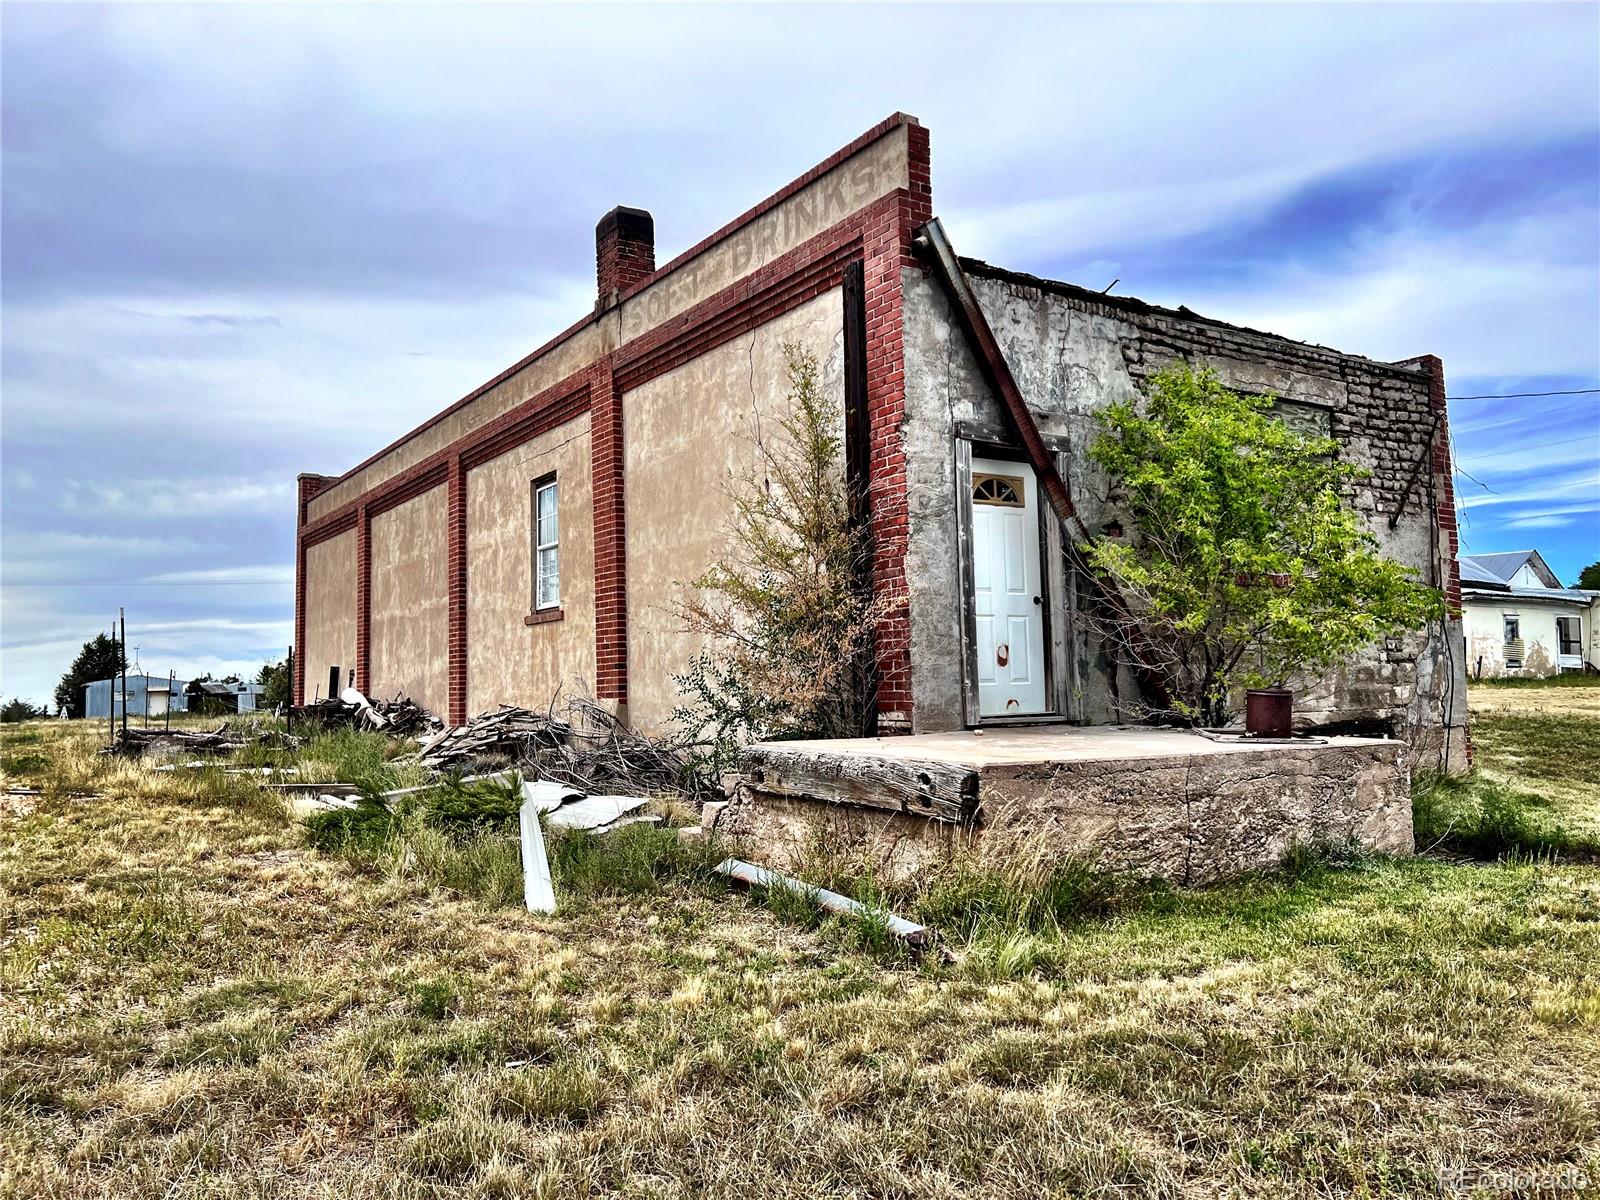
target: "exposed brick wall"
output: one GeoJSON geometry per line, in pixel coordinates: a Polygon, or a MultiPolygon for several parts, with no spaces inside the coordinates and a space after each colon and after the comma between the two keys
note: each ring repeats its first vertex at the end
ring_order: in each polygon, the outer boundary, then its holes
{"type": "Polygon", "coordinates": [[[1437,356],[1427,355],[1406,361],[1420,368],[1427,380],[1429,410],[1435,417],[1435,430],[1429,466],[1433,474],[1435,513],[1441,536],[1440,554],[1447,564],[1442,582],[1452,620],[1461,620],[1461,590],[1459,564],[1457,560],[1459,549],[1457,515],[1453,485],[1453,470],[1448,423],[1445,379],[1442,361],[1437,356]]]}
{"type": "Polygon", "coordinates": [[[355,686],[361,689],[371,689],[371,591],[372,569],[371,534],[372,513],[366,505],[362,505],[357,515],[356,532],[357,561],[356,580],[356,641],[355,686]]]}
{"type": "Polygon", "coordinates": [[[589,369],[589,392],[591,399],[591,434],[595,588],[596,698],[627,702],[627,677],[626,527],[625,522],[622,395],[616,384],[612,360],[609,355],[589,369]]]}
{"type": "Polygon", "coordinates": [[[448,713],[447,720],[453,726],[466,721],[467,671],[467,595],[468,587],[466,531],[466,473],[461,456],[458,452],[451,458],[448,469],[447,524],[448,713]]]}
{"type": "Polygon", "coordinates": [[[654,230],[652,214],[640,209],[618,207],[603,217],[596,227],[596,246],[598,307],[603,309],[614,304],[621,295],[655,272],[654,230]]]}
{"type": "MultiPolygon", "coordinates": [[[[869,497],[873,547],[874,591],[903,598],[906,592],[905,563],[909,525],[907,467],[902,431],[905,414],[904,302],[901,267],[918,265],[912,253],[914,231],[932,217],[928,130],[918,125],[910,129],[910,187],[892,196],[892,204],[872,210],[862,231],[866,306],[868,435],[870,452],[869,497]]],[[[885,733],[910,731],[912,707],[911,637],[909,608],[902,602],[880,622],[877,633],[879,729],[885,733]]]]}

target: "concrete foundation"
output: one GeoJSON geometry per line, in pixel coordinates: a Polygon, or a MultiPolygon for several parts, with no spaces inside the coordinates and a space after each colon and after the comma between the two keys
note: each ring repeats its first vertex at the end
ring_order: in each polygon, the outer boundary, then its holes
{"type": "Polygon", "coordinates": [[[888,875],[904,877],[928,869],[956,852],[1044,861],[1068,856],[1183,885],[1209,884],[1243,872],[1274,867],[1295,845],[1352,840],[1369,849],[1407,855],[1414,849],[1404,743],[1391,739],[1336,737],[1318,743],[1262,745],[1215,742],[1183,730],[1054,726],[933,734],[900,738],[784,743],[784,750],[814,754],[824,775],[838,770],[837,756],[876,756],[911,764],[957,764],[975,773],[979,798],[978,819],[969,827],[903,814],[765,793],[752,784],[719,816],[717,834],[742,841],[753,859],[780,869],[797,867],[821,845],[831,854],[868,858],[888,875]]]}

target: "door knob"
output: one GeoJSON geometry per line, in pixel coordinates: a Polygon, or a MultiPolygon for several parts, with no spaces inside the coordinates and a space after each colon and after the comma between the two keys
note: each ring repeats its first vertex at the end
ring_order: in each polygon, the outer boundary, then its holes
{"type": "Polygon", "coordinates": [[[1042,606],[1042,597],[1036,595],[1032,598],[1034,605],[1038,606],[1042,606]]]}

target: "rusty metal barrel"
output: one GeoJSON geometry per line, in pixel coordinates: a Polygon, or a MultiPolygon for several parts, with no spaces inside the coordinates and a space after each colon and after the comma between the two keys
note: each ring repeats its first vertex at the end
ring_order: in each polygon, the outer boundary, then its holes
{"type": "Polygon", "coordinates": [[[1246,735],[1256,737],[1287,738],[1292,736],[1293,691],[1282,686],[1260,689],[1251,689],[1246,692],[1246,735]]]}

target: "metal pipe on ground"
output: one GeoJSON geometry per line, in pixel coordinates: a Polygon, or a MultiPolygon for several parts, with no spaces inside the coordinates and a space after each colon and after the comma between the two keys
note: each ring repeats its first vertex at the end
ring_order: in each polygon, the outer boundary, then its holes
{"type": "MultiPolygon", "coordinates": [[[[783,887],[807,896],[827,912],[869,918],[875,914],[867,906],[851,898],[763,867],[730,857],[716,866],[716,872],[744,885],[770,888],[783,887]]],[[[923,949],[934,944],[933,930],[887,913],[884,920],[888,931],[914,948],[923,949]]]]}

